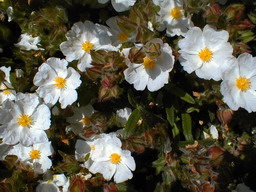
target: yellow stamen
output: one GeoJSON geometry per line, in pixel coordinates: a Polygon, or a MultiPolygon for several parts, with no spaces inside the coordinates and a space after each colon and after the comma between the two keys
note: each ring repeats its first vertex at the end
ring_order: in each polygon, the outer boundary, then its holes
{"type": "Polygon", "coordinates": [[[65,79],[61,77],[56,77],[58,78],[55,78],[54,82],[55,80],[55,84],[54,84],[57,88],[61,89],[65,88],[66,84],[66,80],[65,79]]]}
{"type": "Polygon", "coordinates": [[[96,146],[95,145],[91,145],[90,147],[92,151],[96,149],[96,146]]]}
{"type": "Polygon", "coordinates": [[[89,117],[88,116],[84,116],[80,121],[82,124],[87,126],[90,125],[91,122],[89,117]]]}
{"type": "Polygon", "coordinates": [[[152,59],[148,57],[144,57],[143,60],[143,65],[144,65],[146,69],[153,69],[154,68],[156,64],[155,60],[152,59]]]}
{"type": "Polygon", "coordinates": [[[11,94],[11,91],[9,90],[5,90],[4,89],[3,94],[7,95],[11,94]]]}
{"type": "Polygon", "coordinates": [[[86,52],[90,52],[94,45],[90,42],[88,41],[84,42],[82,45],[82,49],[86,52]]]}
{"type": "Polygon", "coordinates": [[[111,163],[116,164],[117,164],[121,162],[121,156],[119,155],[120,154],[115,153],[111,154],[110,159],[111,163]]]}
{"type": "Polygon", "coordinates": [[[17,123],[21,126],[26,127],[31,125],[32,124],[32,120],[31,117],[27,116],[29,115],[23,114],[19,116],[21,117],[18,118],[18,122],[17,123]]]}
{"type": "Polygon", "coordinates": [[[170,16],[174,18],[175,19],[180,19],[178,18],[182,17],[182,13],[180,8],[173,8],[170,12],[170,16]]]}
{"type": "Polygon", "coordinates": [[[210,49],[206,48],[205,48],[201,50],[198,55],[202,61],[207,62],[208,62],[212,59],[213,53],[210,49]]]}
{"type": "Polygon", "coordinates": [[[241,91],[245,91],[249,89],[250,89],[251,85],[251,84],[250,80],[245,77],[240,77],[236,79],[236,84],[237,88],[241,90],[241,91]]]}
{"type": "Polygon", "coordinates": [[[39,159],[41,156],[41,152],[39,150],[33,149],[30,153],[29,155],[31,159],[39,159]]]}
{"type": "Polygon", "coordinates": [[[50,179],[46,181],[49,183],[52,183],[54,181],[50,179]]]}
{"type": "Polygon", "coordinates": [[[119,39],[122,43],[127,41],[128,40],[128,36],[124,33],[122,32],[118,34],[118,41],[119,39]]]}

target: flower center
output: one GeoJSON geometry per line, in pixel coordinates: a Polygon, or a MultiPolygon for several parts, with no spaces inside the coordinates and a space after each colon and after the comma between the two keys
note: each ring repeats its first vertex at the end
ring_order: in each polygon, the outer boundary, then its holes
{"type": "Polygon", "coordinates": [[[4,89],[3,94],[7,95],[11,94],[11,91],[9,90],[5,90],[4,89]]]}
{"type": "Polygon", "coordinates": [[[128,39],[128,37],[125,33],[121,32],[118,34],[118,41],[119,39],[122,43],[127,41],[128,39]]]}
{"type": "Polygon", "coordinates": [[[19,116],[21,117],[18,118],[18,122],[17,123],[21,126],[26,127],[31,125],[32,124],[32,120],[31,117],[27,116],[29,115],[23,114],[19,116]]]}
{"type": "Polygon", "coordinates": [[[173,8],[170,12],[170,16],[174,18],[175,19],[179,19],[182,15],[181,9],[179,8],[173,8]]]}
{"type": "Polygon", "coordinates": [[[205,62],[208,62],[212,59],[213,53],[210,49],[206,48],[205,48],[201,50],[198,55],[199,55],[200,59],[205,62]]]}
{"type": "Polygon", "coordinates": [[[96,149],[96,146],[95,145],[91,145],[90,147],[92,151],[96,149]]]}
{"type": "Polygon", "coordinates": [[[119,155],[120,154],[115,153],[111,154],[110,159],[111,163],[116,164],[117,164],[121,162],[121,156],[119,155]]]}
{"type": "Polygon", "coordinates": [[[237,88],[241,90],[242,91],[246,91],[247,90],[251,87],[251,83],[250,80],[245,77],[240,77],[236,79],[236,84],[237,88]]]}
{"type": "Polygon", "coordinates": [[[80,121],[83,125],[88,125],[86,126],[90,125],[91,122],[89,117],[88,116],[84,116],[80,121]]]}
{"type": "Polygon", "coordinates": [[[30,153],[29,155],[31,159],[39,159],[41,156],[41,152],[38,150],[33,149],[30,153]]]}
{"type": "Polygon", "coordinates": [[[93,47],[93,44],[91,42],[87,41],[82,44],[82,49],[86,52],[90,52],[93,47]]]}
{"type": "Polygon", "coordinates": [[[156,64],[155,60],[152,59],[148,57],[144,57],[143,60],[143,65],[144,65],[146,69],[153,69],[154,68],[156,64]]]}
{"type": "Polygon", "coordinates": [[[66,80],[65,79],[61,77],[57,77],[56,79],[55,77],[55,84],[54,84],[57,88],[61,89],[65,88],[66,84],[66,80]]]}

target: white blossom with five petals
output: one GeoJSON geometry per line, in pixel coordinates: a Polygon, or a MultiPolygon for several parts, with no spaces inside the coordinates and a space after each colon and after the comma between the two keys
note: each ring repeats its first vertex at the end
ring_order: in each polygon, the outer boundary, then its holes
{"type": "Polygon", "coordinates": [[[231,67],[223,73],[223,80],[221,84],[221,88],[220,90],[223,96],[224,101],[232,110],[236,110],[240,107],[244,108],[249,112],[256,112],[256,67],[255,69],[256,62],[256,58],[251,55],[247,53],[242,53],[237,59],[233,59],[229,61],[231,67]]]}
{"type": "Polygon", "coordinates": [[[53,105],[59,101],[62,109],[63,109],[75,102],[78,98],[76,89],[81,85],[80,75],[74,68],[70,67],[67,68],[68,62],[64,59],[62,59],[51,57],[44,63],[39,67],[38,71],[35,76],[33,82],[38,88],[36,91],[39,95],[43,99],[45,103],[53,105]]]}
{"type": "Polygon", "coordinates": [[[222,78],[222,74],[225,70],[229,68],[229,65],[227,61],[233,57],[232,55],[233,49],[230,43],[227,42],[229,37],[228,31],[222,30],[216,30],[213,26],[207,25],[203,28],[203,32],[200,28],[196,27],[191,28],[183,39],[179,40],[178,45],[180,49],[179,51],[180,55],[180,62],[183,67],[183,69],[189,73],[195,72],[198,77],[209,80],[210,79],[217,81],[222,78]]]}
{"type": "MultiPolygon", "coordinates": [[[[160,47],[160,53],[157,57],[153,58],[150,58],[152,57],[146,55],[143,59],[143,63],[133,63],[130,61],[128,57],[130,49],[128,48],[123,50],[124,55],[125,53],[126,59],[126,63],[128,67],[124,72],[125,80],[131,84],[133,84],[135,89],[138,90],[143,90],[147,87],[149,91],[153,92],[158,90],[168,83],[169,77],[169,72],[173,69],[174,61],[174,57],[172,54],[172,50],[168,44],[167,43],[163,43],[161,39],[154,39],[146,43],[145,47],[147,47],[151,45],[152,44],[158,44],[160,47]]],[[[144,46],[140,45],[137,45],[138,48],[142,48],[144,46]]]]}
{"type": "Polygon", "coordinates": [[[113,176],[115,183],[120,183],[132,178],[133,175],[131,171],[135,171],[135,162],[132,156],[130,151],[126,150],[122,150],[121,146],[122,146],[120,139],[119,140],[113,132],[109,134],[101,134],[94,137],[87,141],[82,140],[78,140],[76,146],[76,158],[80,161],[85,161],[85,157],[89,155],[89,159],[84,163],[85,167],[89,169],[90,172],[95,174],[100,172],[106,180],[110,180],[113,176]]]}
{"type": "Polygon", "coordinates": [[[24,146],[21,144],[20,143],[14,146],[13,147],[12,149],[8,151],[7,155],[16,155],[20,161],[31,166],[34,170],[36,173],[40,174],[44,173],[49,169],[50,169],[52,165],[52,161],[50,160],[48,156],[52,155],[53,151],[53,149],[51,145],[51,142],[43,142],[45,143],[40,143],[34,144],[30,146],[24,146]]]}
{"type": "Polygon", "coordinates": [[[82,72],[86,71],[86,69],[92,67],[91,63],[92,59],[90,53],[91,50],[97,50],[101,49],[108,50],[118,50],[110,44],[112,43],[110,39],[110,33],[108,28],[102,25],[92,23],[91,21],[86,21],[84,22],[78,22],[73,25],[70,31],[68,31],[66,35],[67,41],[63,42],[60,44],[60,48],[62,52],[66,57],[66,61],[70,62],[74,60],[78,60],[78,66],[77,64],[78,69],[82,72]]]}
{"type": "Polygon", "coordinates": [[[69,188],[70,182],[68,178],[63,174],[59,174],[49,175],[46,174],[46,178],[44,178],[44,181],[39,181],[40,183],[36,188],[36,192],[69,192],[69,188]]]}
{"type": "Polygon", "coordinates": [[[184,1],[185,0],[153,0],[154,4],[158,5],[160,8],[159,13],[158,11],[159,16],[157,18],[160,24],[158,29],[156,30],[163,31],[166,27],[166,32],[168,36],[174,36],[176,35],[181,36],[179,35],[185,36],[186,32],[192,27],[193,27],[193,21],[192,23],[191,18],[189,15],[185,16],[185,12],[183,7],[184,1]]]}
{"type": "Polygon", "coordinates": [[[19,142],[23,145],[28,146],[34,144],[48,141],[47,134],[46,136],[45,130],[49,129],[50,125],[50,115],[51,117],[50,111],[47,105],[40,103],[39,98],[36,94],[28,94],[18,93],[15,102],[11,102],[10,100],[6,100],[3,105],[3,106],[0,110],[0,138],[2,138],[4,143],[9,145],[13,145],[19,142]]]}

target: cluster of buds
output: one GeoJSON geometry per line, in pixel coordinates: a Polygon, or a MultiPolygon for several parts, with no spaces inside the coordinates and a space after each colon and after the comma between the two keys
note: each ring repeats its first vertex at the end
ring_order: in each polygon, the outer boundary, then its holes
{"type": "Polygon", "coordinates": [[[118,98],[121,93],[121,88],[117,85],[121,83],[122,77],[122,72],[126,66],[124,60],[123,56],[120,53],[112,51],[113,52],[109,52],[102,50],[98,50],[100,51],[95,51],[91,53],[93,61],[92,64],[93,67],[88,69],[86,72],[88,77],[93,80],[97,82],[100,82],[99,95],[99,101],[103,101],[112,98],[118,98]]]}

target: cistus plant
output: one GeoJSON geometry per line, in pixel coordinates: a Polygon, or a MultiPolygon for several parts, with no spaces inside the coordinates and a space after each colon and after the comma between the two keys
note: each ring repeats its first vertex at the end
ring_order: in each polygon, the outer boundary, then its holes
{"type": "Polygon", "coordinates": [[[89,192],[93,191],[116,192],[139,192],[143,191],[167,192],[171,191],[194,192],[256,192],[255,176],[256,170],[256,106],[256,34],[256,2],[248,0],[80,0],[0,0],[0,192],[89,192]]]}

